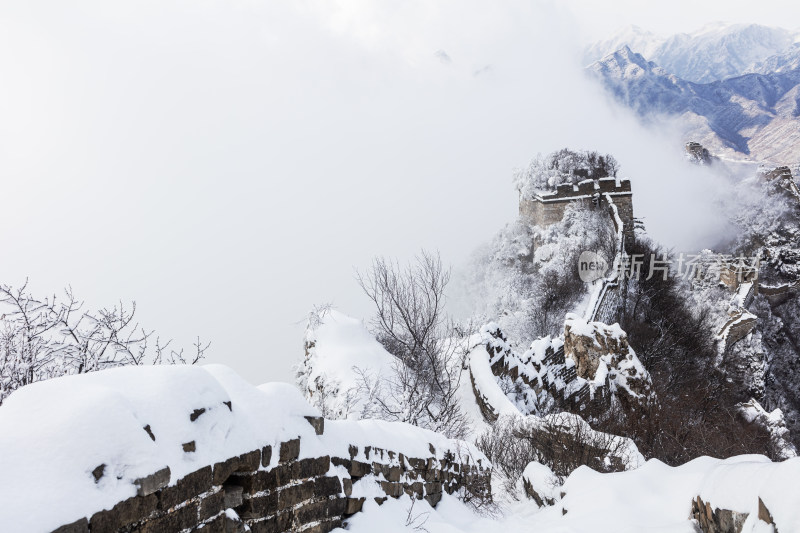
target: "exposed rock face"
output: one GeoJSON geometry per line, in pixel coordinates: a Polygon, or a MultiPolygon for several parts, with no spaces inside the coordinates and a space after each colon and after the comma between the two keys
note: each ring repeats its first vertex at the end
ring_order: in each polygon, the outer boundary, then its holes
{"type": "Polygon", "coordinates": [[[698,496],[692,503],[692,518],[697,521],[701,531],[705,533],[741,533],[744,522],[748,517],[748,513],[739,513],[734,511],[721,509],[712,509],[711,503],[705,502],[698,496]]]}
{"type": "Polygon", "coordinates": [[[629,345],[626,333],[616,323],[610,326],[599,322],[588,322],[575,315],[568,315],[565,325],[564,342],[564,356],[574,362],[578,377],[593,383],[608,382],[611,391],[628,397],[629,400],[643,400],[652,394],[652,385],[650,377],[629,345]]]}
{"type": "MultiPolygon", "coordinates": [[[[741,533],[749,514],[725,509],[713,508],[709,502],[705,502],[698,496],[692,502],[692,518],[696,521],[700,531],[704,533],[741,533]]],[[[758,519],[759,525],[764,524],[774,526],[766,530],[776,531],[773,517],[760,497],[758,500],[758,519]]],[[[765,531],[757,526],[753,531],[765,531]]]]}

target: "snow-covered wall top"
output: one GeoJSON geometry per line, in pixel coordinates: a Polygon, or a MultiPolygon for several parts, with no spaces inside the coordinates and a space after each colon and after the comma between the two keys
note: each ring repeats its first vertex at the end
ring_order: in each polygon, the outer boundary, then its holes
{"type": "MultiPolygon", "coordinates": [[[[361,450],[375,446],[417,458],[442,458],[455,452],[485,461],[485,457],[472,446],[407,424],[375,421],[348,421],[328,422],[322,435],[305,417],[319,417],[318,411],[307,404],[298,390],[289,384],[275,383],[254,387],[225,366],[212,365],[203,367],[179,366],[127,367],[39,382],[15,391],[0,409],[0,531],[50,531],[142,493],[141,480],[168,468],[169,487],[185,476],[239,455],[270,446],[276,449],[288,440],[300,439],[299,459],[325,456],[350,457],[354,445],[361,450]]],[[[278,460],[277,452],[263,468],[274,467],[278,460]]]]}

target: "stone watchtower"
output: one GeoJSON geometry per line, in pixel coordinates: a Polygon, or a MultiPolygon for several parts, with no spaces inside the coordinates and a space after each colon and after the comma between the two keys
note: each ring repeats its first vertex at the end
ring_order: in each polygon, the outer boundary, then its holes
{"type": "Polygon", "coordinates": [[[587,179],[574,184],[560,184],[555,191],[548,192],[538,191],[532,196],[521,196],[519,203],[519,213],[521,218],[539,227],[546,227],[561,220],[567,207],[571,202],[582,201],[603,209],[610,209],[609,198],[615,207],[623,225],[623,232],[626,242],[632,242],[634,235],[634,226],[632,200],[632,194],[630,180],[611,177],[596,179],[587,179]]]}

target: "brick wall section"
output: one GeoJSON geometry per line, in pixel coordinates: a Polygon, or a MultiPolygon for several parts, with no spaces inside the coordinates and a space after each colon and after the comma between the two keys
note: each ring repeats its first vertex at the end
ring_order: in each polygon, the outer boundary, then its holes
{"type": "MultiPolygon", "coordinates": [[[[529,387],[538,393],[542,389],[549,392],[558,407],[564,410],[586,416],[590,416],[605,412],[610,408],[611,400],[609,379],[607,375],[604,386],[598,387],[592,397],[589,384],[584,380],[582,386],[578,387],[572,385],[579,380],[574,366],[567,366],[563,345],[556,350],[548,345],[543,363],[553,369],[553,374],[565,385],[562,389],[558,380],[551,380],[546,374],[541,376],[542,382],[541,387],[537,378],[533,378],[525,373],[520,373],[518,364],[514,364],[506,358],[515,356],[504,354],[495,361],[491,368],[492,373],[497,377],[503,377],[507,376],[513,381],[520,379],[529,387]]],[[[478,406],[488,421],[496,420],[497,416],[493,407],[487,403],[486,397],[476,389],[473,379],[473,388],[478,406]],[[487,413],[494,414],[494,419],[486,414],[487,413]]],[[[494,336],[503,334],[498,331],[490,333],[494,336]]]]}
{"type": "MultiPolygon", "coordinates": [[[[471,464],[468,458],[460,462],[455,456],[439,460],[432,445],[430,458],[412,458],[380,448],[350,446],[348,458],[326,456],[300,459],[300,438],[280,443],[276,450],[266,446],[190,473],[169,487],[169,469],[164,469],[138,481],[139,494],[105,510],[54,530],[58,533],[160,533],[169,532],[242,533],[246,524],[253,533],[301,532],[326,533],[342,525],[345,518],[361,510],[365,498],[352,497],[353,483],[371,473],[387,497],[376,498],[380,504],[387,498],[410,494],[436,505],[444,492],[452,493],[465,487],[491,498],[489,465],[471,464]],[[240,520],[225,512],[234,509],[240,520]],[[273,454],[277,454],[277,464],[273,465],[273,454]]],[[[324,432],[324,419],[307,417],[320,435],[324,432]]]]}
{"type": "Polygon", "coordinates": [[[753,331],[757,324],[757,318],[752,315],[743,319],[743,313],[737,313],[726,322],[721,329],[719,335],[724,335],[725,342],[724,349],[726,351],[737,342],[741,340],[753,331]]]}
{"type": "Polygon", "coordinates": [[[533,198],[521,197],[519,203],[519,211],[520,217],[539,227],[546,227],[562,220],[565,210],[570,203],[577,201],[591,203],[593,196],[597,195],[597,205],[604,208],[608,208],[608,203],[603,195],[608,192],[612,197],[624,226],[626,241],[631,242],[634,237],[633,208],[630,180],[619,180],[618,184],[616,178],[605,178],[597,180],[587,180],[576,185],[564,184],[557,187],[556,191],[539,195],[533,198]]]}

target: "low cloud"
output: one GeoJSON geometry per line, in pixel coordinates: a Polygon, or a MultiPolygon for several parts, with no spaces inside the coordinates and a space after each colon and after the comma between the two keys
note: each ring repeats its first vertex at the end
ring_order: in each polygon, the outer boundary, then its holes
{"type": "Polygon", "coordinates": [[[6,283],[19,284],[30,275],[34,290],[48,293],[68,284],[95,306],[136,298],[142,322],[188,346],[197,334],[212,341],[213,362],[227,363],[256,382],[292,378],[291,365],[302,357],[302,321],[311,305],[329,301],[348,313],[365,316],[372,312],[353,279],[353,267],[363,269],[378,253],[406,260],[421,248],[440,249],[445,262],[458,264],[517,214],[517,199],[511,183],[512,168],[524,166],[532,156],[567,146],[613,153],[633,181],[635,210],[655,237],[673,247],[695,247],[709,221],[712,187],[706,195],[700,174],[681,160],[681,145],[671,128],[644,129],[626,111],[618,108],[582,73],[572,14],[553,3],[510,2],[490,7],[479,2],[317,3],[146,2],[122,5],[88,1],[79,13],[55,1],[7,3],[3,6],[0,101],[8,102],[0,128],[0,169],[7,180],[0,241],[6,283]],[[441,51],[458,60],[442,69],[441,51]]]}

